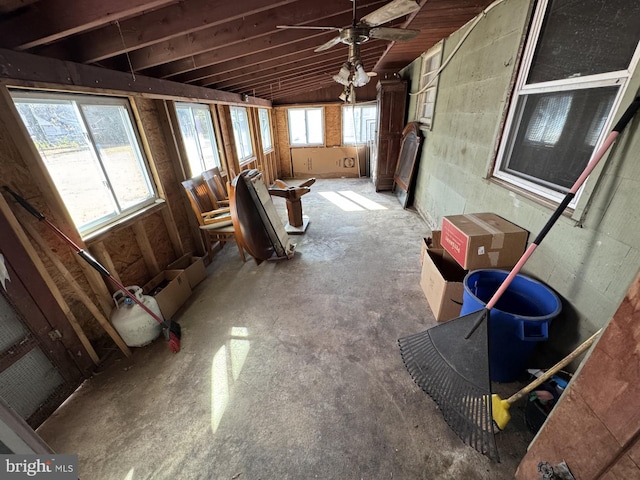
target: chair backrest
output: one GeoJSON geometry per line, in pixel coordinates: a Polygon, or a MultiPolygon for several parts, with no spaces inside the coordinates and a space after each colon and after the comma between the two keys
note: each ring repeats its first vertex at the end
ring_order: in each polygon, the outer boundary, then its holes
{"type": "Polygon", "coordinates": [[[213,168],[205,171],[202,174],[203,181],[205,182],[212,194],[215,198],[214,202],[222,202],[229,199],[228,198],[227,192],[223,182],[222,175],[218,167],[213,168]]]}
{"type": "Polygon", "coordinates": [[[204,182],[201,176],[198,176],[181,182],[184,188],[191,205],[200,225],[204,225],[204,220],[202,214],[209,212],[215,209],[210,197],[207,185],[204,182]]]}

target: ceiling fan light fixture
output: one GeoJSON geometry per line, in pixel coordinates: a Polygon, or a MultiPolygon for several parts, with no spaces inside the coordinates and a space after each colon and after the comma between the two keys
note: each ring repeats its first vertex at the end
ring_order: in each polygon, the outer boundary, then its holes
{"type": "Polygon", "coordinates": [[[358,87],[366,85],[370,81],[370,77],[367,74],[361,62],[359,60],[355,66],[355,78],[354,85],[358,87]]]}
{"type": "Polygon", "coordinates": [[[349,63],[345,62],[342,66],[338,74],[333,76],[333,78],[336,82],[345,86],[348,86],[351,80],[351,67],[349,63]]]}
{"type": "Polygon", "coordinates": [[[338,98],[344,102],[348,102],[349,94],[349,87],[347,86],[346,85],[341,94],[340,94],[338,98]]]}

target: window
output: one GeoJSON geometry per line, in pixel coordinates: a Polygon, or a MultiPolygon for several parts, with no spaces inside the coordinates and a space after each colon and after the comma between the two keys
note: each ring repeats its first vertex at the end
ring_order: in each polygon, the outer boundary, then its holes
{"type": "Polygon", "coordinates": [[[231,106],[230,109],[235,142],[239,161],[241,162],[249,159],[254,156],[251,138],[251,134],[246,107],[231,106]]]}
{"type": "Polygon", "coordinates": [[[17,109],[29,133],[79,232],[85,235],[141,208],[154,203],[157,197],[134,125],[133,116],[127,100],[118,98],[22,91],[15,90],[11,93],[17,109]]]}
{"type": "Polygon", "coordinates": [[[377,106],[374,104],[370,105],[342,105],[342,141],[344,145],[353,144],[362,144],[367,142],[373,140],[376,126],[377,116],[377,106]]]}
{"type": "Polygon", "coordinates": [[[420,89],[421,93],[418,98],[416,115],[418,121],[427,127],[431,129],[433,121],[438,83],[438,78],[436,74],[441,65],[442,49],[442,41],[423,55],[420,79],[420,89]]]}
{"type": "Polygon", "coordinates": [[[185,147],[192,176],[198,175],[204,171],[212,168],[221,166],[220,159],[209,107],[201,104],[177,103],[176,110],[180,129],[185,147]]]}
{"type": "Polygon", "coordinates": [[[260,127],[263,150],[265,152],[272,150],[273,148],[269,118],[269,113],[267,109],[259,108],[258,112],[260,127]]]}
{"type": "Polygon", "coordinates": [[[295,146],[320,145],[324,145],[324,131],[323,108],[292,108],[288,110],[289,133],[290,145],[295,146]]]}
{"type": "MultiPolygon", "coordinates": [[[[495,176],[551,200],[559,201],[573,185],[610,128],[610,124],[630,76],[638,60],[640,33],[637,22],[640,17],[640,4],[623,0],[586,0],[579,2],[567,0],[545,0],[538,5],[506,124],[506,128],[494,172],[495,176]]],[[[576,199],[569,205],[575,207],[576,199]]]]}

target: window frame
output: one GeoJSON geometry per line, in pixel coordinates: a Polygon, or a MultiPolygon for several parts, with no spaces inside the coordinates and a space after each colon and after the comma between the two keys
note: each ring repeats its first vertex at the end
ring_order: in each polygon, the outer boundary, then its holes
{"type": "MultiPolygon", "coordinates": [[[[38,102],[45,100],[71,102],[76,113],[76,119],[80,121],[91,154],[98,163],[103,173],[106,171],[99,150],[80,105],[94,106],[99,105],[124,107],[129,123],[127,137],[135,142],[131,144],[136,154],[138,164],[144,176],[143,180],[147,187],[150,194],[148,198],[136,204],[126,208],[119,208],[119,201],[115,202],[118,212],[113,215],[105,215],[82,226],[76,225],[72,220],[82,239],[88,238],[100,231],[105,230],[129,218],[133,217],[150,207],[163,201],[158,192],[156,181],[151,169],[148,154],[142,141],[138,124],[129,97],[124,97],[52,91],[35,90],[11,87],[9,92],[15,107],[18,120],[23,127],[28,138],[38,153],[38,159],[42,166],[43,171],[49,176],[52,185],[58,190],[61,201],[65,208],[69,210],[57,184],[52,177],[22,118],[17,109],[17,103],[29,103],[29,99],[38,102]]],[[[117,199],[116,193],[107,177],[106,184],[111,195],[117,199]]]]}
{"type": "Polygon", "coordinates": [[[364,145],[374,140],[372,138],[365,138],[369,137],[370,129],[367,128],[367,122],[371,121],[371,119],[364,120],[361,113],[360,118],[360,138],[358,138],[358,131],[354,127],[354,132],[355,142],[347,142],[345,138],[345,119],[350,115],[345,114],[345,110],[358,108],[360,109],[373,107],[375,110],[375,119],[373,119],[374,129],[378,119],[379,114],[376,102],[365,102],[367,103],[353,104],[343,104],[341,107],[342,131],[342,145],[364,145]],[[364,141],[362,138],[363,134],[365,137],[364,141]]]}
{"type": "Polygon", "coordinates": [[[416,120],[420,123],[422,128],[429,130],[433,129],[433,124],[437,99],[439,76],[438,71],[441,67],[444,47],[444,40],[443,39],[422,55],[422,58],[420,71],[419,88],[420,93],[416,104],[417,106],[415,116],[416,120]],[[431,116],[425,116],[425,111],[427,104],[432,104],[431,116]],[[437,64],[434,68],[428,69],[431,61],[436,58],[438,59],[437,64]],[[429,82],[435,75],[435,78],[428,88],[422,91],[429,82]],[[429,95],[433,93],[433,100],[430,100],[429,95]]]}
{"type": "Polygon", "coordinates": [[[297,107],[287,108],[287,120],[288,126],[289,142],[292,147],[321,146],[325,146],[325,122],[324,107],[319,106],[317,107],[297,107]],[[306,142],[293,142],[292,138],[291,121],[290,111],[299,111],[301,110],[305,112],[305,136],[306,142]],[[313,143],[308,141],[309,137],[309,125],[308,112],[319,110],[321,115],[321,141],[318,143],[313,143]]]}
{"type": "Polygon", "coordinates": [[[238,158],[239,165],[250,162],[252,159],[256,158],[254,148],[251,129],[247,107],[241,106],[233,105],[229,107],[232,124],[232,128],[234,136],[234,143],[236,147],[236,151],[238,158]],[[242,140],[242,134],[237,130],[243,126],[240,122],[240,118],[234,118],[234,112],[243,112],[243,116],[245,121],[247,137],[249,141],[249,153],[245,152],[246,145],[242,140]]]}
{"type": "Polygon", "coordinates": [[[201,147],[200,140],[196,134],[198,152],[199,156],[199,161],[201,169],[200,172],[194,173],[191,167],[194,162],[189,158],[189,153],[185,146],[185,152],[187,156],[187,160],[192,176],[196,176],[206,170],[215,167],[222,168],[222,159],[215,127],[210,107],[208,104],[195,103],[189,102],[174,102],[174,106],[176,113],[176,120],[178,123],[178,130],[182,138],[183,145],[185,144],[185,140],[178,112],[178,108],[188,108],[195,126],[195,119],[194,110],[202,110],[207,112],[210,123],[210,133],[213,137],[214,144],[212,149],[215,154],[214,166],[206,166],[201,147]]]}
{"type": "Polygon", "coordinates": [[[274,150],[271,126],[270,114],[269,109],[265,108],[258,108],[258,121],[260,128],[260,132],[262,144],[263,153],[267,153],[274,150]],[[268,134],[269,145],[265,147],[265,133],[268,134]],[[262,111],[264,112],[266,121],[266,127],[263,123],[262,111]]]}
{"type": "MultiPolygon", "coordinates": [[[[513,187],[521,189],[545,200],[560,203],[568,190],[556,185],[554,189],[543,185],[544,179],[538,179],[539,183],[527,180],[524,176],[511,174],[507,171],[513,144],[512,137],[520,127],[519,100],[529,95],[544,93],[554,93],[600,87],[619,86],[609,113],[592,151],[591,159],[601,145],[612,127],[615,118],[640,58],[640,41],[636,46],[627,69],[566,79],[527,84],[527,79],[529,75],[540,38],[550,0],[541,0],[537,5],[533,15],[530,29],[527,36],[521,64],[518,70],[498,148],[494,166],[491,173],[493,177],[500,180],[513,187]]],[[[588,178],[578,191],[568,206],[569,209],[575,209],[586,186],[588,178]]],[[[597,173],[592,173],[589,178],[594,177],[597,173]]]]}

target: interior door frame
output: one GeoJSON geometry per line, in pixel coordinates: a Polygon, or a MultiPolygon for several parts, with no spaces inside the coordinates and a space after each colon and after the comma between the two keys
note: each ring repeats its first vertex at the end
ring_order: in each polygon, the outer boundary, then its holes
{"type": "MultiPolygon", "coordinates": [[[[16,359],[1,358],[5,369],[33,348],[39,347],[57,369],[64,380],[65,385],[56,395],[59,405],[84,379],[89,377],[93,363],[46,283],[3,211],[0,208],[0,248],[9,277],[5,284],[6,289],[1,292],[31,333],[33,340],[29,340],[23,348],[17,350],[16,359]]],[[[29,423],[37,424],[45,419],[52,412],[45,409],[31,415],[29,423]]]]}

